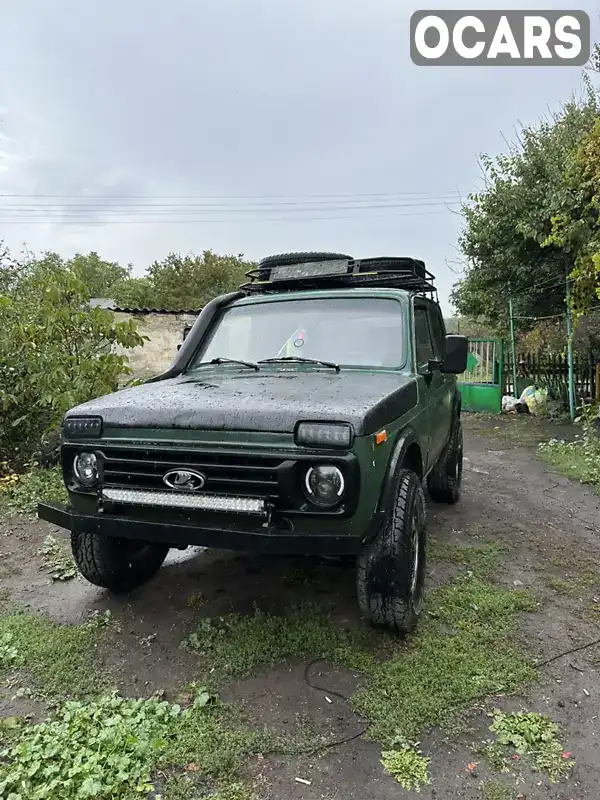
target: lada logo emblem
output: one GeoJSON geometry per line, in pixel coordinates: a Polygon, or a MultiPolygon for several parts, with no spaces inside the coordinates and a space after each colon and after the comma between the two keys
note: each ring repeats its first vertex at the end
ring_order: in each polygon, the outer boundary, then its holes
{"type": "Polygon", "coordinates": [[[198,472],[192,470],[174,469],[166,473],[163,477],[163,481],[169,488],[190,491],[196,491],[202,489],[206,483],[206,479],[204,475],[198,472]]]}

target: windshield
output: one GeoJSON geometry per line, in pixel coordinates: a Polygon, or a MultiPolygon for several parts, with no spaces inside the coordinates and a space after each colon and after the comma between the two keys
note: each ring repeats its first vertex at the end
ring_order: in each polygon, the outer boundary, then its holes
{"type": "Polygon", "coordinates": [[[403,308],[397,300],[381,298],[341,297],[337,298],[286,300],[258,303],[233,307],[224,312],[209,338],[191,364],[191,369],[216,358],[235,359],[250,362],[258,362],[264,359],[295,357],[333,362],[341,366],[398,368],[404,364],[404,321],[403,308]]]}

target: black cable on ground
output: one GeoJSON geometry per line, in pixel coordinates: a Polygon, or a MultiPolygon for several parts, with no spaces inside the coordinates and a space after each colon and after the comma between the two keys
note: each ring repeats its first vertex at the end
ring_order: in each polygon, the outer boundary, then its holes
{"type": "Polygon", "coordinates": [[[577,652],[599,645],[600,645],[600,639],[584,644],[584,645],[567,650],[547,659],[537,662],[532,666],[536,669],[540,667],[554,662],[559,659],[571,654],[577,652]]]}

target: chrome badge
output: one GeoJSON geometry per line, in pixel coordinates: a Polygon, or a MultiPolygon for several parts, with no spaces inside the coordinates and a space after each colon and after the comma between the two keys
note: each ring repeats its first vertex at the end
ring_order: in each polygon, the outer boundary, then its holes
{"type": "Polygon", "coordinates": [[[203,488],[206,482],[205,476],[201,473],[190,470],[178,469],[174,469],[166,473],[163,477],[163,481],[169,488],[178,490],[197,491],[203,488]]]}

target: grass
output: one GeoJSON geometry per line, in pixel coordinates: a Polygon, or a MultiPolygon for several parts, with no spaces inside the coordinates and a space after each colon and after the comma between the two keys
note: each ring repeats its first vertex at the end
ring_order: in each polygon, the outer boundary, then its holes
{"type": "Polygon", "coordinates": [[[37,504],[41,501],[66,501],[67,497],[60,468],[44,469],[34,465],[28,472],[19,475],[11,473],[0,479],[0,509],[15,511],[22,514],[35,515],[37,511],[37,504]]]}
{"type": "Polygon", "coordinates": [[[600,440],[583,437],[571,442],[554,439],[541,443],[538,449],[538,457],[545,463],[549,465],[565,476],[580,483],[593,485],[597,492],[600,493],[600,440]]]}
{"type": "Polygon", "coordinates": [[[44,698],[52,700],[73,696],[87,696],[97,691],[104,682],[99,669],[97,657],[103,634],[91,625],[71,626],[62,626],[42,616],[18,612],[0,614],[0,671],[19,669],[31,680],[38,691],[44,698]],[[6,651],[13,655],[6,659],[6,651]]]}
{"type": "Polygon", "coordinates": [[[516,690],[535,677],[529,661],[515,639],[520,612],[535,610],[536,602],[529,593],[491,585],[474,576],[464,576],[430,594],[427,604],[427,614],[414,638],[407,646],[386,635],[360,633],[339,629],[323,611],[313,606],[294,608],[281,617],[257,611],[246,617],[236,615],[204,620],[186,641],[185,646],[200,653],[220,677],[243,677],[290,659],[324,658],[331,662],[362,673],[365,677],[362,688],[352,697],[353,708],[370,723],[370,736],[390,748],[399,735],[410,738],[423,730],[442,723],[477,700],[502,692],[516,690]],[[376,656],[374,644],[380,644],[376,656]]]}
{"type": "Polygon", "coordinates": [[[284,616],[268,614],[256,609],[253,614],[246,616],[231,614],[223,617],[203,619],[197,629],[184,641],[183,646],[200,654],[218,677],[245,678],[259,668],[271,667],[290,659],[305,659],[318,657],[365,672],[370,670],[374,662],[373,650],[375,642],[390,642],[392,638],[385,635],[378,636],[367,630],[358,633],[333,626],[329,616],[319,607],[312,604],[305,604],[289,609],[284,616]]]}
{"type": "Polygon", "coordinates": [[[535,600],[526,592],[506,589],[487,584],[473,577],[464,577],[435,591],[429,598],[428,609],[430,617],[406,649],[401,649],[389,660],[376,666],[352,700],[354,709],[370,722],[369,736],[384,743],[392,742],[399,733],[410,738],[433,726],[445,724],[454,714],[489,696],[516,691],[535,677],[530,661],[518,644],[516,634],[520,612],[535,610],[535,600]]]}
{"type": "Polygon", "coordinates": [[[503,562],[505,557],[511,550],[510,546],[502,542],[489,541],[481,545],[474,545],[457,542],[444,542],[443,544],[432,538],[429,541],[429,549],[428,558],[431,563],[442,562],[459,564],[481,578],[488,579],[494,576],[503,562]]]}
{"type": "MultiPolygon", "coordinates": [[[[557,429],[556,425],[538,416],[528,415],[469,413],[465,412],[462,418],[465,429],[497,442],[505,446],[520,446],[534,448],[549,438],[557,429]]],[[[563,426],[566,431],[570,430],[567,426],[563,426]]]]}
{"type": "Polygon", "coordinates": [[[517,800],[517,795],[516,791],[506,786],[498,780],[490,780],[481,784],[481,800],[517,800]]]}

